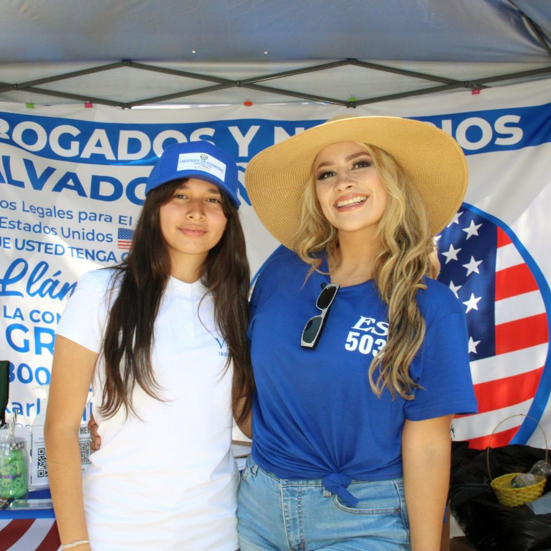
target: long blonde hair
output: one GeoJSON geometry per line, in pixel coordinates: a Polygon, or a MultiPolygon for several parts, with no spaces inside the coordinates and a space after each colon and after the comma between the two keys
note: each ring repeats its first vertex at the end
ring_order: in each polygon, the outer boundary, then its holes
{"type": "MultiPolygon", "coordinates": [[[[378,225],[377,232],[381,248],[373,267],[373,278],[381,298],[388,306],[389,331],[387,344],[371,363],[368,372],[368,379],[374,393],[379,397],[386,387],[393,397],[397,394],[406,399],[413,399],[412,390],[420,387],[409,375],[409,366],[422,345],[425,334],[425,322],[419,310],[416,298],[417,291],[426,287],[422,280],[424,276],[436,278],[440,268],[425,206],[421,197],[405,173],[391,155],[376,147],[360,143],[372,157],[374,165],[388,194],[386,209],[378,225]]],[[[300,226],[296,236],[296,251],[302,260],[312,266],[307,278],[315,270],[319,270],[322,261],[316,253],[326,250],[328,257],[338,249],[338,234],[336,229],[328,223],[322,212],[316,194],[313,173],[304,191],[300,226]]]]}

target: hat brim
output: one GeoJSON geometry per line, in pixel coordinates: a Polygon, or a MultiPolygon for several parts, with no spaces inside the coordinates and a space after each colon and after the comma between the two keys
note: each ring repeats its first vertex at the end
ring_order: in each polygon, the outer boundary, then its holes
{"type": "Polygon", "coordinates": [[[304,188],[310,176],[313,162],[320,150],[329,145],[347,141],[366,143],[377,147],[392,155],[411,180],[425,202],[433,235],[437,234],[445,228],[461,205],[467,188],[468,172],[465,156],[456,141],[443,131],[428,123],[395,117],[355,117],[332,121],[316,126],[262,151],[253,158],[248,165],[245,177],[247,191],[253,206],[261,221],[275,238],[289,248],[294,249],[296,234],[300,223],[301,205],[304,188]]]}
{"type": "Polygon", "coordinates": [[[186,170],[183,171],[175,172],[157,180],[154,186],[146,189],[146,194],[153,189],[170,182],[181,180],[194,178],[211,183],[221,190],[225,192],[228,197],[235,207],[239,208],[241,203],[235,192],[235,190],[231,188],[218,178],[202,171],[186,170]]]}

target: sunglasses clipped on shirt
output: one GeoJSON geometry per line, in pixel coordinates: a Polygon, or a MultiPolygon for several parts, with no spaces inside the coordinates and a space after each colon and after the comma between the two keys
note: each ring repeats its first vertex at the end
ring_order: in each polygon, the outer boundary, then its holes
{"type": "Polygon", "coordinates": [[[309,319],[306,324],[303,330],[301,340],[301,347],[314,349],[319,341],[322,332],[331,306],[340,287],[340,284],[326,284],[323,288],[316,301],[316,306],[321,312],[321,313],[309,319]]]}

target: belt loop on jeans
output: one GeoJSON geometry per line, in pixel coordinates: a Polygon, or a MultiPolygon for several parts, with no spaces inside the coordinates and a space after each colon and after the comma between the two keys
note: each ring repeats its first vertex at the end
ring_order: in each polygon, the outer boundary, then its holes
{"type": "Polygon", "coordinates": [[[258,466],[254,461],[253,464],[251,468],[251,474],[256,477],[258,470],[259,467],[258,466]]]}

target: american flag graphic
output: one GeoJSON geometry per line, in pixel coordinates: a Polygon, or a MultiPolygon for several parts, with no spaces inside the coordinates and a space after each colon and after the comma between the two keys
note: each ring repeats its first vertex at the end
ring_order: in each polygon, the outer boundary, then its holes
{"type": "Polygon", "coordinates": [[[54,519],[0,519],[0,551],[57,551],[60,545],[60,542],[57,529],[57,525],[54,519]]]}
{"type": "MultiPolygon", "coordinates": [[[[465,308],[469,335],[469,353],[479,412],[475,415],[460,416],[453,421],[454,440],[470,440],[470,446],[479,450],[487,447],[492,433],[500,423],[509,417],[520,413],[534,415],[530,410],[539,387],[545,365],[548,361],[549,343],[548,320],[544,300],[536,278],[526,261],[524,249],[515,245],[516,239],[510,231],[506,232],[494,222],[502,223],[473,207],[464,204],[438,239],[439,256],[442,266],[439,279],[453,291],[465,308]]],[[[491,447],[510,444],[525,419],[518,415],[503,423],[491,439],[491,447]]]]}
{"type": "Polygon", "coordinates": [[[132,241],[134,234],[134,230],[129,229],[125,228],[118,228],[118,248],[128,250],[131,248],[132,241]]]}

